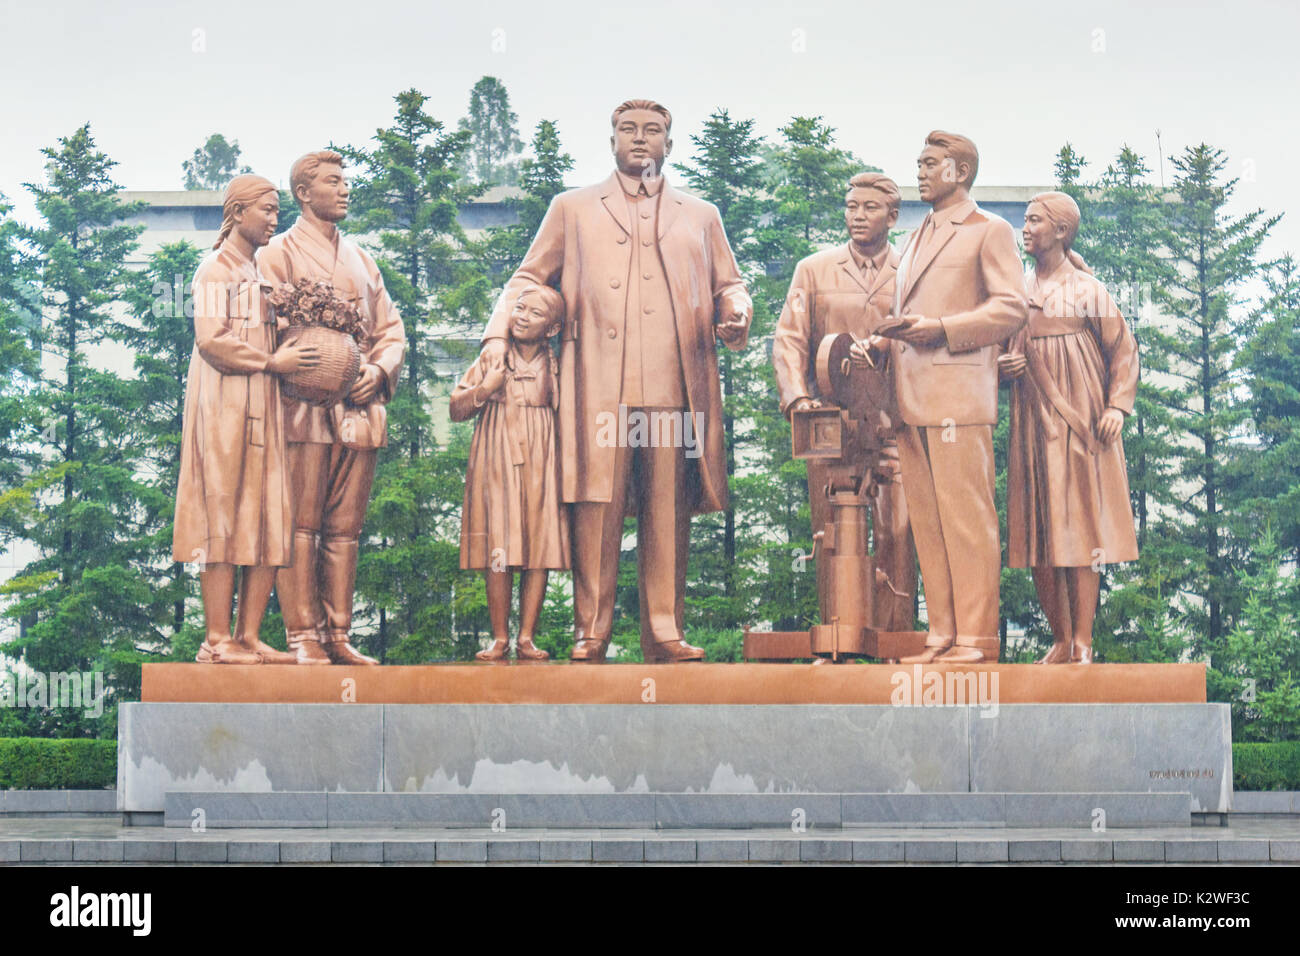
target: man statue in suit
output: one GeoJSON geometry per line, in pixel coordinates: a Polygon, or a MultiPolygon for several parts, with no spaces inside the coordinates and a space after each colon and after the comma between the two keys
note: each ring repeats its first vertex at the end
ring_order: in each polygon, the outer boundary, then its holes
{"type": "MultiPolygon", "coordinates": [[[[892,309],[899,256],[889,245],[889,231],[897,221],[901,197],[897,184],[881,173],[864,172],[851,177],[845,201],[845,219],[850,238],[846,244],[811,255],[798,262],[773,339],[773,357],[781,409],[788,417],[793,410],[821,406],[815,367],[816,352],[825,335],[846,332],[865,340],[892,309]]],[[[893,482],[882,484],[872,503],[873,547],[877,572],[873,606],[874,626],[882,630],[911,630],[917,567],[901,478],[896,472],[893,482]]],[[[832,519],[825,490],[827,467],[819,460],[808,460],[807,469],[812,528],[819,531],[832,519]]],[[[826,605],[826,561],[816,561],[822,623],[830,623],[830,612],[826,605]]],[[[896,462],[898,454],[896,441],[887,440],[883,456],[896,462]]],[[[894,424],[886,410],[882,410],[881,427],[890,431],[894,424]]]]}
{"type": "Polygon", "coordinates": [[[661,172],[671,148],[671,113],[650,100],[628,100],[613,110],[611,145],[617,168],[603,183],[559,194],[553,201],[521,265],[506,286],[484,333],[484,348],[503,355],[509,310],[520,290],[532,284],[557,286],[567,305],[561,340],[558,426],[563,500],[572,504],[575,629],[574,661],[603,662],[611,635],[624,514],[636,516],[641,645],[646,661],[702,660],[703,651],[685,642],[683,612],[691,514],[723,510],[728,500],[717,342],[737,351],[746,346],[753,309],[715,206],[672,188],[661,172]]]}
{"type": "Polygon", "coordinates": [[[290,184],[302,214],[289,230],[272,238],[256,257],[263,275],[277,284],[292,284],[303,278],[327,282],[337,297],[354,300],[361,314],[365,330],[360,373],[346,401],[324,408],[282,397],[294,516],[293,565],[277,572],[276,588],[290,646],[300,664],[376,664],[349,644],[360,535],[374,475],[378,449],[387,442],[387,405],[397,386],[406,348],[404,326],[372,257],[338,231],[337,223],[346,217],[349,193],[340,153],[327,150],[304,154],[291,167],[290,184]]]}
{"type": "Polygon", "coordinates": [[[994,498],[993,429],[997,419],[998,348],[1027,322],[1027,298],[1023,267],[1010,224],[978,207],[968,193],[978,170],[978,152],[968,137],[936,130],[929,135],[918,161],[919,194],[932,210],[904,248],[898,270],[893,314],[906,322],[890,334],[890,356],[902,426],[898,438],[902,479],[925,592],[929,631],[924,652],[904,663],[996,661],[999,648],[998,627],[1001,554],[994,498]]]}

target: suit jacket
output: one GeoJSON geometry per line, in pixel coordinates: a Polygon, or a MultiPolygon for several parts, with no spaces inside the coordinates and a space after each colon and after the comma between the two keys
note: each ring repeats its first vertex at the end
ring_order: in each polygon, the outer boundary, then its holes
{"type": "Polygon", "coordinates": [[[359,343],[363,363],[377,366],[382,373],[380,387],[371,402],[361,408],[342,402],[328,408],[309,405],[283,395],[286,424],[286,441],[329,444],[337,442],[350,447],[372,449],[387,445],[387,404],[396,389],[406,349],[406,337],[401,317],[386,292],[381,275],[372,257],[342,233],[337,233],[337,245],[302,217],[286,232],[273,237],[257,254],[257,264],[267,278],[277,284],[291,284],[302,278],[329,282],[340,298],[356,297],[366,334],[359,343]]]}
{"type": "Polygon", "coordinates": [[[1027,321],[1027,298],[1023,266],[1011,226],[1004,219],[983,211],[970,199],[933,215],[937,226],[935,234],[916,255],[917,230],[908,239],[898,269],[893,314],[904,317],[913,316],[942,319],[947,343],[919,348],[896,339],[891,340],[891,362],[902,421],[913,426],[996,424],[999,346],[1017,332],[1027,321]]]}
{"type": "MultiPolygon", "coordinates": [[[[519,269],[506,284],[482,338],[506,338],[510,310],[519,291],[532,284],[557,286],[567,305],[561,340],[558,426],[562,467],[562,495],[565,502],[606,502],[611,501],[616,448],[597,439],[617,417],[621,394],[628,282],[640,278],[630,275],[631,253],[627,201],[616,172],[602,183],[556,195],[519,269]]],[[[737,309],[752,319],[752,306],[715,206],[676,190],[663,181],[657,220],[657,252],[668,282],[689,411],[703,413],[703,450],[699,458],[688,458],[698,469],[698,481],[691,482],[691,508],[696,513],[725,509],[728,500],[721,393],[714,322],[737,309]]],[[[745,332],[730,348],[743,350],[749,334],[745,332]]]]}
{"type": "Polygon", "coordinates": [[[873,332],[877,321],[890,312],[895,292],[895,276],[900,257],[891,249],[883,266],[877,271],[867,286],[847,244],[806,257],[798,263],[773,338],[773,359],[782,414],[786,413],[793,402],[803,397],[820,398],[814,365],[818,346],[825,335],[849,332],[864,339],[873,332]]]}

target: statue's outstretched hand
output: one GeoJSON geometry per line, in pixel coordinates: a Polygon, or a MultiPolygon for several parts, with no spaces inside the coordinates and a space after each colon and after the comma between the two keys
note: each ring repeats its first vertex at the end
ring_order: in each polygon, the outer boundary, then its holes
{"type": "Polygon", "coordinates": [[[893,337],[899,338],[914,346],[933,346],[943,344],[946,340],[946,331],[940,319],[923,317],[916,317],[893,333],[893,337]]]}

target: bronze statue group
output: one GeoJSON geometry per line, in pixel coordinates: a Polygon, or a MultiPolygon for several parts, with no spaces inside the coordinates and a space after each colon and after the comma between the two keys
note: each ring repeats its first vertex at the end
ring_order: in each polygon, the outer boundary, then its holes
{"type": "MultiPolygon", "coordinates": [[[[993,435],[1001,384],[1010,394],[1007,562],[1030,569],[1055,639],[1045,663],[1089,663],[1101,568],[1138,557],[1120,434],[1137,392],[1138,364],[1135,340],[1111,297],[1071,246],[1081,217],[1065,193],[1040,193],[1027,206],[1022,242],[1036,264],[1027,279],[1011,226],[969,197],[980,160],[965,136],[937,131],[927,137],[916,166],[920,196],[932,210],[897,252],[887,241],[902,201],[896,184],[883,174],[861,173],[846,184],[847,243],[799,262],[773,341],[780,406],[789,415],[826,405],[813,364],[824,336],[851,333],[853,362],[883,377],[881,479],[871,504],[877,574],[871,601],[876,628],[910,630],[918,561],[928,622],[924,650],[906,662],[963,664],[997,660],[1001,549],[994,499],[993,435]]],[[[717,346],[741,351],[747,344],[753,308],[715,206],[674,188],[661,172],[672,148],[670,112],[651,100],[628,100],[610,116],[614,171],[602,183],[558,194],[485,327],[481,353],[450,395],[452,420],[475,420],[462,512],[461,567],[484,571],[493,641],[478,660],[508,661],[513,575],[521,575],[517,661],[546,661],[533,640],[551,570],[573,570],[574,662],[602,663],[612,637],[624,516],[636,517],[641,649],[646,662],[698,661],[704,652],[686,641],[683,614],[690,518],[726,508],[728,493],[717,346]],[[637,423],[610,439],[609,421],[637,423]]],[[[321,150],[295,162],[290,182],[303,215],[286,234],[273,236],[279,202],[269,180],[241,175],[226,190],[222,236],[195,276],[196,312],[174,537],[175,560],[200,563],[207,637],[197,659],[215,663],[374,664],[350,644],[358,540],[405,348],[404,330],[372,258],[336,227],[347,214],[348,187],[339,154],[321,150]],[[358,317],[356,373],[330,401],[305,401],[288,394],[284,384],[332,361],[322,348],[280,340],[288,322],[261,293],[305,280],[325,283],[358,317]],[[284,615],[289,651],[272,650],[257,634],[273,585],[284,615]],[[230,632],[236,568],[240,569],[238,619],[230,632]]],[[[808,480],[814,528],[827,524],[824,468],[810,461],[808,480]]]]}

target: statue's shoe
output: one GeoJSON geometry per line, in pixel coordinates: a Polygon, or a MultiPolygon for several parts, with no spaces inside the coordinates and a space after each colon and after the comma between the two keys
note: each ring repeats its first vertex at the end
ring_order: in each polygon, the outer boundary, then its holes
{"type": "Polygon", "coordinates": [[[196,661],[200,663],[233,664],[260,664],[264,661],[258,653],[247,648],[232,638],[228,638],[214,644],[207,641],[203,642],[196,656],[196,661]]]}
{"type": "Polygon", "coordinates": [[[647,663],[672,663],[679,662],[702,661],[706,658],[704,650],[679,639],[667,642],[657,642],[643,647],[643,657],[647,663]]]}
{"type": "Polygon", "coordinates": [[[530,636],[521,635],[516,638],[516,657],[518,661],[526,663],[534,663],[548,661],[550,656],[548,652],[536,646],[530,636]]]}
{"type": "Polygon", "coordinates": [[[955,647],[955,637],[946,639],[945,643],[928,644],[920,654],[901,657],[899,661],[900,664],[924,664],[933,663],[948,651],[955,647]]]}
{"type": "Polygon", "coordinates": [[[576,642],[573,648],[570,659],[575,662],[590,663],[604,663],[609,642],[592,639],[584,639],[576,642]]]}
{"type": "Polygon", "coordinates": [[[498,663],[507,659],[509,648],[509,638],[496,638],[490,647],[478,651],[475,655],[477,661],[489,663],[498,663]]]}
{"type": "Polygon", "coordinates": [[[292,665],[297,663],[297,653],[286,651],[281,651],[260,640],[259,637],[250,642],[240,641],[242,646],[258,655],[262,663],[269,664],[285,664],[292,665]]]}
{"type": "Polygon", "coordinates": [[[1063,644],[1053,644],[1053,646],[1041,657],[1037,663],[1042,664],[1057,664],[1070,662],[1071,658],[1071,649],[1069,645],[1063,644]]]}
{"type": "Polygon", "coordinates": [[[294,662],[298,665],[328,665],[332,663],[331,659],[322,648],[320,642],[314,638],[307,638],[299,640],[289,640],[289,646],[295,657],[294,662]]]}
{"type": "Polygon", "coordinates": [[[936,663],[951,663],[966,664],[981,663],[985,661],[984,653],[976,648],[959,645],[954,645],[938,656],[936,663]]]}
{"type": "Polygon", "coordinates": [[[330,662],[336,665],[378,665],[377,659],[364,655],[351,646],[348,640],[345,638],[340,640],[324,641],[320,644],[330,662]]]}

